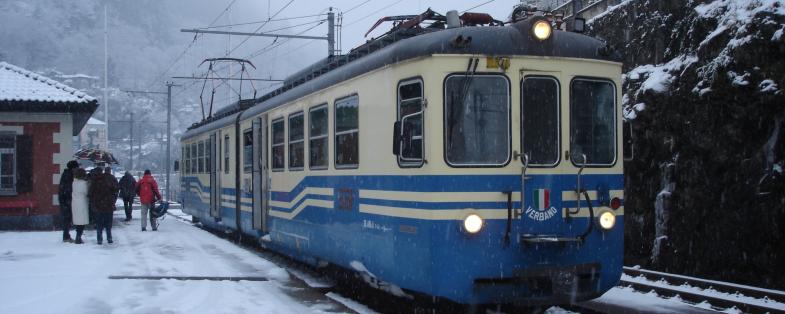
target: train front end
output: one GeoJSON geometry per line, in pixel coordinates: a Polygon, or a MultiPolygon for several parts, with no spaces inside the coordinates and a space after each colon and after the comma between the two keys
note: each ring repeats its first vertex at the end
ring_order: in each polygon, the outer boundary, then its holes
{"type": "MultiPolygon", "coordinates": [[[[428,108],[432,125],[443,124],[442,132],[427,138],[435,142],[442,142],[441,152],[430,151],[431,156],[442,155],[445,163],[433,162],[428,165],[435,175],[425,195],[432,195],[431,203],[443,198],[444,206],[457,209],[450,220],[432,225],[431,246],[433,293],[461,303],[476,304],[496,303],[549,304],[571,303],[598,297],[618,283],[622,272],[624,216],[624,193],[622,152],[621,81],[621,64],[617,62],[577,57],[517,55],[507,56],[491,55],[479,56],[445,55],[431,63],[447,70],[436,75],[443,77],[441,95],[429,95],[429,100],[441,98],[443,108],[428,108]]],[[[581,35],[559,31],[555,40],[568,40],[581,35]]]]}

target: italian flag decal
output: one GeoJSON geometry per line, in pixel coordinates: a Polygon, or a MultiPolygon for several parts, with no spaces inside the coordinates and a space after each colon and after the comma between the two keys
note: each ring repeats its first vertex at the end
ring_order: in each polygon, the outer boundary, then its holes
{"type": "Polygon", "coordinates": [[[532,197],[534,203],[533,207],[540,210],[550,208],[550,190],[546,189],[534,189],[532,197]]]}

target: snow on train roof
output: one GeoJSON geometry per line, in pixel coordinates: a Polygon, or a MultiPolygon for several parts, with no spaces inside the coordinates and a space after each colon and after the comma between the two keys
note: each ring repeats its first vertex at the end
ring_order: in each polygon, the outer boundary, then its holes
{"type": "MultiPolygon", "coordinates": [[[[576,33],[564,31],[555,31],[550,39],[544,42],[534,39],[529,33],[530,21],[525,20],[506,26],[469,27],[451,28],[423,33],[396,41],[380,49],[364,55],[354,57],[350,54],[332,57],[337,61],[334,67],[328,67],[327,72],[318,70],[310,77],[302,71],[297,72],[305,77],[299,80],[287,78],[290,83],[256,100],[254,104],[246,107],[236,104],[231,107],[220,116],[197,123],[184,134],[183,139],[223,127],[235,121],[237,114],[241,114],[243,118],[251,117],[312,93],[313,91],[320,90],[382,67],[419,57],[440,54],[501,55],[521,55],[591,59],[621,62],[618,54],[604,50],[605,43],[595,38],[576,33]],[[464,38],[472,37],[471,43],[466,45],[451,45],[458,35],[464,38]]],[[[326,62],[322,59],[309,69],[326,62]]]]}
{"type": "Polygon", "coordinates": [[[5,62],[0,62],[0,101],[25,101],[48,102],[79,103],[88,103],[96,100],[87,94],[51,79],[24,69],[5,62]]]}

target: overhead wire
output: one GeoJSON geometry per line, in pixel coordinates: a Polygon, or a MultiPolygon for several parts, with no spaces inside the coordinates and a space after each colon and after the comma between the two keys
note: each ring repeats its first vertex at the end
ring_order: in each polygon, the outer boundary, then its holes
{"type": "Polygon", "coordinates": [[[491,0],[484,2],[467,9],[460,12],[460,13],[464,13],[466,12],[480,7],[495,1],[496,0],[491,0]]]}
{"type": "MultiPolygon", "coordinates": [[[[162,73],[155,77],[145,89],[151,89],[155,83],[169,72],[194,45],[201,34],[196,34],[193,39],[177,57],[170,64],[162,73]]],[[[231,7],[237,0],[233,0],[226,6],[227,7],[218,14],[209,25],[215,24],[231,7]]]]}

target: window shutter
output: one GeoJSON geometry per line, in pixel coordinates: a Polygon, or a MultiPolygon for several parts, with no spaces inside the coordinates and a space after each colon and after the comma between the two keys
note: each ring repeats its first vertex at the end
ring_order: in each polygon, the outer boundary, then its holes
{"type": "Polygon", "coordinates": [[[33,145],[32,136],[28,135],[18,135],[16,138],[16,175],[17,181],[16,183],[17,193],[26,193],[32,191],[33,181],[33,145]]]}

